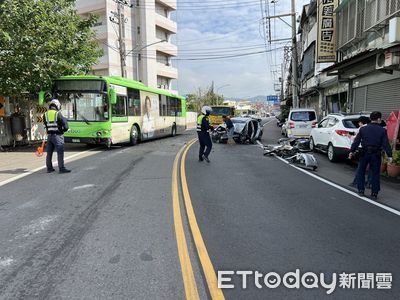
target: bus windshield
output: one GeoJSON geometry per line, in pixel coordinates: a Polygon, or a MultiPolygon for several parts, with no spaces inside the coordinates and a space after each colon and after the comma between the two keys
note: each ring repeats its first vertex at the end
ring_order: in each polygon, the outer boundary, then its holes
{"type": "Polygon", "coordinates": [[[84,92],[80,93],[78,92],[74,93],[70,92],[57,92],[57,97],[61,103],[62,107],[62,114],[70,121],[105,121],[109,119],[108,113],[107,94],[84,92]]]}
{"type": "Polygon", "coordinates": [[[224,115],[229,116],[233,115],[231,107],[212,107],[212,110],[211,115],[218,116],[220,116],[224,115]]]}

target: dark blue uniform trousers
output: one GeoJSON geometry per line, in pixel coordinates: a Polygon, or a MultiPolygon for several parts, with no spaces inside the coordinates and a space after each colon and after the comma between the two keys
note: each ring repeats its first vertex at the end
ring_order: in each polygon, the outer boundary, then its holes
{"type": "Polygon", "coordinates": [[[356,176],[357,178],[357,185],[359,191],[365,191],[365,175],[367,166],[369,165],[370,178],[371,188],[371,193],[378,193],[380,190],[380,176],[381,154],[379,151],[374,153],[365,153],[360,157],[358,171],[356,176]]]}
{"type": "Polygon", "coordinates": [[[46,148],[47,152],[46,162],[47,170],[49,170],[53,169],[52,160],[52,158],[54,150],[58,151],[57,152],[58,162],[58,166],[60,170],[64,169],[64,137],[63,135],[55,134],[48,134],[47,144],[46,148]]]}
{"type": "Polygon", "coordinates": [[[211,151],[212,147],[212,142],[210,136],[208,132],[197,132],[200,145],[199,154],[199,158],[202,158],[203,156],[208,157],[211,151]]]}

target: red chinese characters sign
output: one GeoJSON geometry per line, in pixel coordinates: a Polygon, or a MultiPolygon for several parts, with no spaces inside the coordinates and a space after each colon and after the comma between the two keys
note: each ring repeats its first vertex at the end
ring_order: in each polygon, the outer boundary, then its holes
{"type": "Polygon", "coordinates": [[[317,63],[336,62],[336,15],[335,11],[338,5],[338,0],[318,0],[318,28],[317,51],[317,63]]]}

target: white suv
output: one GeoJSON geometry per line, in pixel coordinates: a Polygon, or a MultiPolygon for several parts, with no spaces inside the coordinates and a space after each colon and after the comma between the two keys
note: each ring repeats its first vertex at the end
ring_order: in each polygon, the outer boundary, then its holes
{"type": "Polygon", "coordinates": [[[311,109],[292,109],[289,113],[288,119],[286,123],[285,122],[286,127],[285,128],[287,136],[290,137],[296,138],[309,137],[311,132],[312,128],[316,126],[317,122],[317,118],[315,110],[311,109]]]}
{"type": "Polygon", "coordinates": [[[361,115],[369,117],[367,114],[352,114],[348,115],[342,114],[330,114],[320,121],[316,127],[312,129],[310,136],[310,148],[315,151],[319,150],[328,154],[328,159],[332,162],[334,162],[341,158],[347,157],[349,153],[352,143],[358,131],[358,120],[361,115]]]}

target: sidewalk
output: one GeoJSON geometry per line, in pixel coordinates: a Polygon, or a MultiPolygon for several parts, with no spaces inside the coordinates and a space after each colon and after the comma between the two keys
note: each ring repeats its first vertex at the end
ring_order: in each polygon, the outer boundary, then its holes
{"type": "MultiPolygon", "coordinates": [[[[13,148],[6,148],[4,152],[0,152],[0,187],[5,184],[12,181],[23,177],[45,168],[46,153],[44,153],[42,157],[38,157],[34,154],[38,145],[24,146],[13,148]]],[[[102,151],[104,149],[91,149],[84,145],[68,145],[65,146],[65,158],[66,164],[71,161],[87,157],[102,151]]],[[[57,153],[54,153],[53,158],[53,163],[56,168],[57,162],[57,153]]]]}

